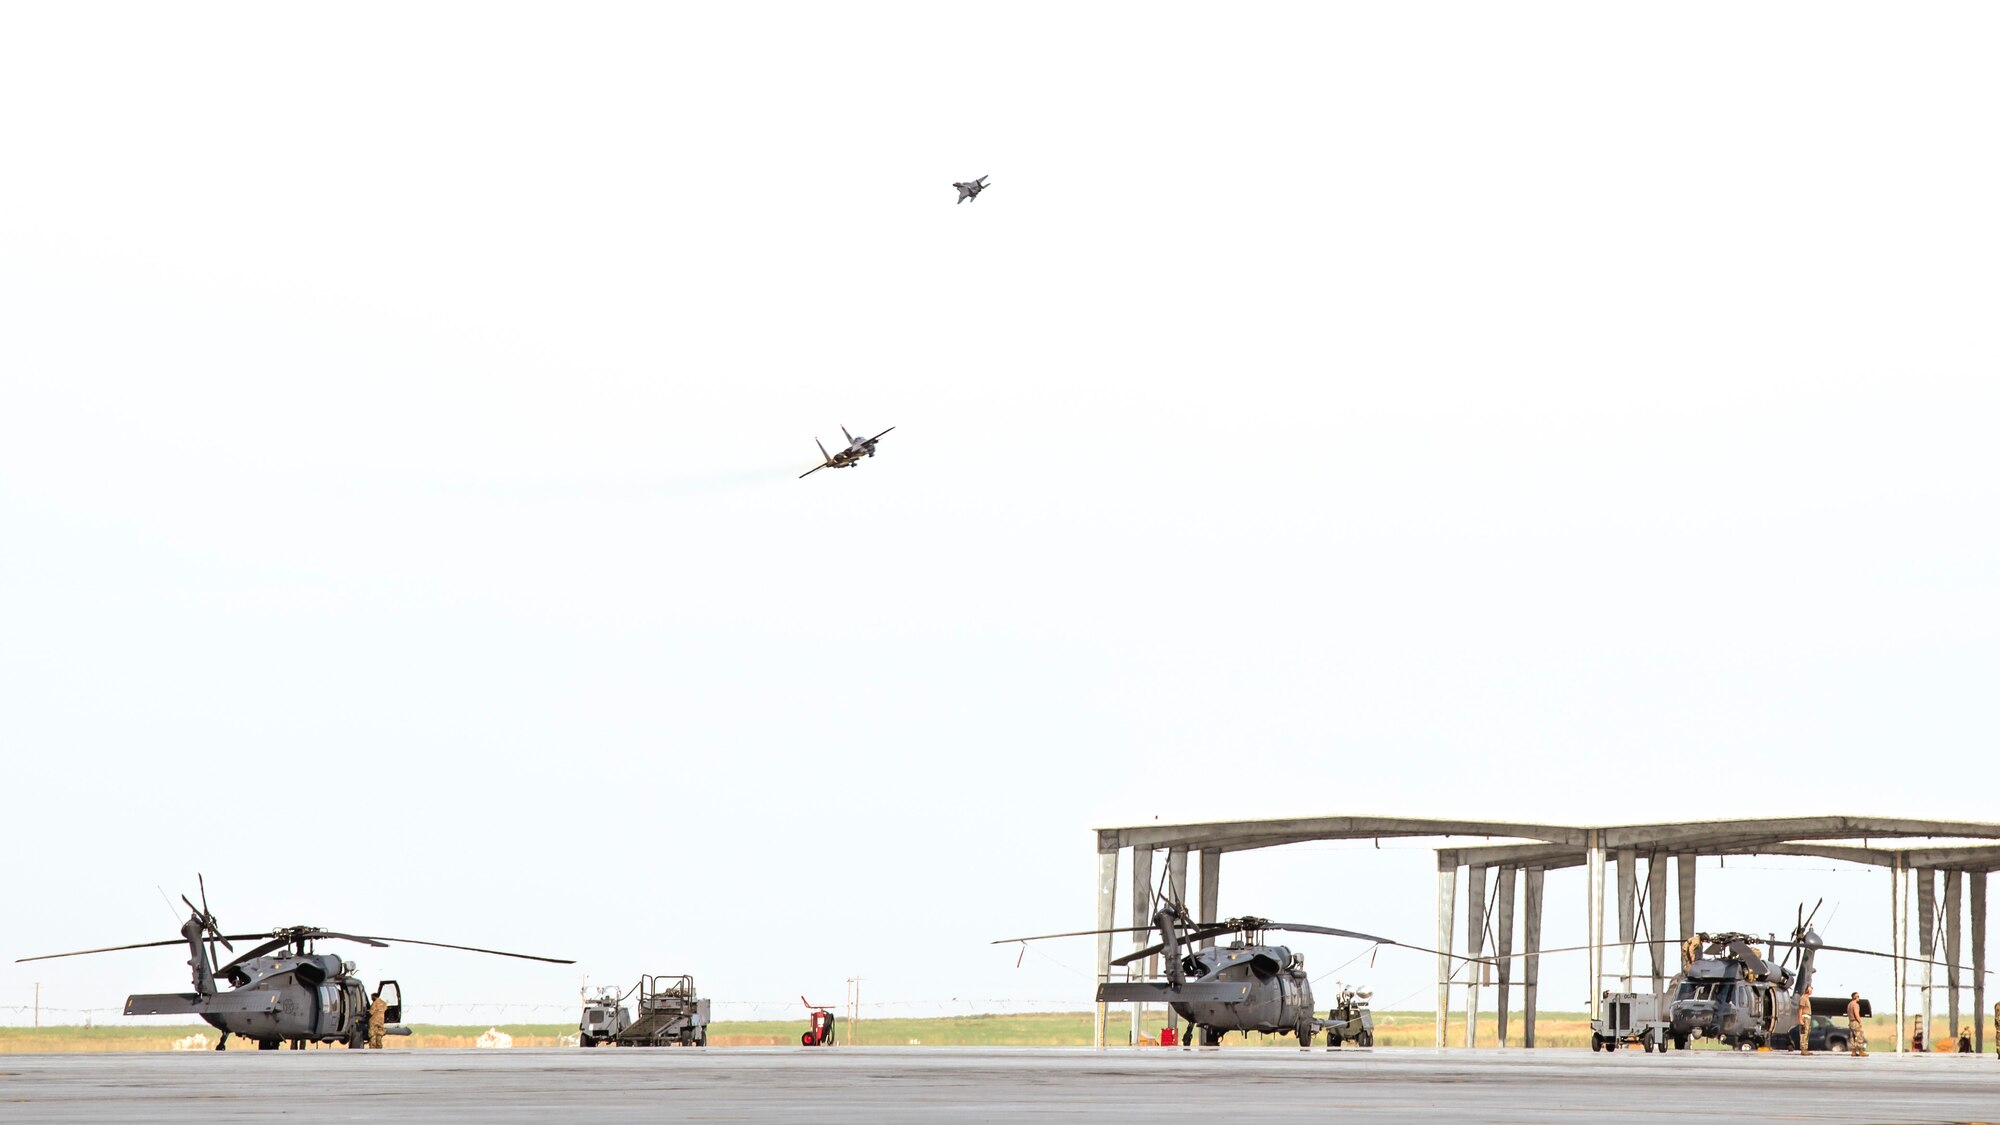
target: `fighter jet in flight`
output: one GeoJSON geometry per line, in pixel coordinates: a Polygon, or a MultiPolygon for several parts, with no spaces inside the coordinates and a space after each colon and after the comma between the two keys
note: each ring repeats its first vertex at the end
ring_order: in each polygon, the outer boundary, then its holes
{"type": "Polygon", "coordinates": [[[974,181],[968,182],[955,182],[952,186],[958,190],[959,196],[956,202],[961,203],[969,199],[976,199],[979,193],[988,186],[985,182],[989,177],[983,176],[974,181]]]}
{"type": "Polygon", "coordinates": [[[848,438],[849,445],[838,454],[829,454],[822,443],[815,439],[824,458],[823,463],[800,475],[800,479],[824,468],[845,468],[855,466],[862,457],[874,457],[876,442],[896,427],[892,426],[873,437],[862,439],[856,438],[842,427],[842,434],[848,438]]]}

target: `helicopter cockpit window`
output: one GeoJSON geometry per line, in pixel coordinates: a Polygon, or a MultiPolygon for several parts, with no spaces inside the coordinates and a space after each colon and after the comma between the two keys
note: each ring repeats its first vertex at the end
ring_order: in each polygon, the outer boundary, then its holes
{"type": "Polygon", "coordinates": [[[1682,984],[1675,998],[1683,1001],[1692,1000],[1711,1001],[1725,1005],[1747,1005],[1748,999],[1747,990],[1741,982],[1727,981],[1689,981],[1682,984]]]}

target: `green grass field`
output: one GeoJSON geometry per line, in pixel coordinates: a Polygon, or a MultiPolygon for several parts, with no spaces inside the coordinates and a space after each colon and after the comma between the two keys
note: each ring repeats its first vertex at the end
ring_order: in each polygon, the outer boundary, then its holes
{"type": "MultiPolygon", "coordinates": [[[[863,1046],[1090,1046],[1093,1017],[1088,1011],[907,1019],[863,1020],[857,1037],[863,1046]]],[[[0,1053],[47,1053],[165,1051],[189,1035],[205,1034],[212,1045],[215,1033],[205,1025],[129,1026],[0,1028],[0,1053]]],[[[799,1020],[717,1022],[710,1027],[710,1044],[717,1047],[795,1045],[806,1022],[799,1020]]],[[[1427,1012],[1377,1012],[1376,1041],[1378,1046],[1429,1048],[1435,1040],[1434,1014],[1427,1012]]],[[[414,1024],[411,1037],[388,1040],[393,1049],[471,1047],[488,1026],[414,1024]]],[[[1538,1017],[1538,1041],[1545,1047],[1587,1047],[1589,1039],[1588,1020],[1582,1012],[1545,1012],[1538,1017]]],[[[573,1024],[506,1024],[497,1028],[512,1036],[516,1047],[553,1047],[577,1031],[573,1024]]],[[[1114,1047],[1128,1044],[1130,1024],[1129,1009],[1112,1011],[1106,1037],[1114,1047]]],[[[1870,1022],[1869,1036],[1879,1049],[1892,1050],[1893,1030],[1885,1017],[1870,1022]]],[[[1291,1045],[1290,1037],[1230,1035],[1224,1045],[1291,1045]]],[[[1496,1020],[1490,1014],[1480,1019],[1480,1045],[1493,1046],[1496,1020]]],[[[1141,1023],[1144,1035],[1156,1036],[1166,1013],[1152,1010],[1141,1023]]],[[[1445,1041],[1454,1046],[1463,1044],[1463,1018],[1452,1021],[1445,1041]]],[[[1511,1017],[1510,1036],[1519,1043],[1519,1013],[1511,1017]]],[[[840,1025],[842,1042],[854,1042],[853,1027],[840,1025]]],[[[231,1044],[232,1051],[250,1047],[239,1039],[231,1044]]]]}

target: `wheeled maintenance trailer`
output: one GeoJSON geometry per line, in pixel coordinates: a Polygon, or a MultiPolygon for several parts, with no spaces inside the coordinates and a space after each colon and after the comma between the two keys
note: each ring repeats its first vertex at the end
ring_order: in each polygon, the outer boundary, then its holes
{"type": "Polygon", "coordinates": [[[632,989],[621,995],[609,989],[586,1001],[579,1029],[579,1046],[586,1047],[613,1044],[623,1046],[705,1046],[710,1015],[710,1001],[698,997],[691,975],[647,975],[632,989]],[[629,1014],[622,1004],[623,998],[636,994],[635,1013],[629,1014]]]}
{"type": "Polygon", "coordinates": [[[1593,1051],[1616,1051],[1630,1043],[1641,1044],[1646,1052],[1666,1052],[1671,1028],[1663,996],[1651,993],[1609,993],[1604,998],[1601,1018],[1591,1021],[1592,1034],[1591,1045],[1593,1051]]]}
{"type": "Polygon", "coordinates": [[[1326,1020],[1320,1022],[1326,1031],[1328,1047],[1339,1047],[1346,1041],[1362,1047],[1372,1047],[1374,1025],[1370,1005],[1371,991],[1354,989],[1343,985],[1339,989],[1334,1007],[1329,1010],[1326,1020]]]}

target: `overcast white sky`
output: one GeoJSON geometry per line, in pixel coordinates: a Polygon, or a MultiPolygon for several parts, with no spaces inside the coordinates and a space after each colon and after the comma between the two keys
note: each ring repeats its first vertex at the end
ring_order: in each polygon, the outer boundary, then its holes
{"type": "MultiPolygon", "coordinates": [[[[1999,195],[1997,12],[1981,4],[1308,4],[61,5],[0,10],[0,714],[12,856],[0,871],[0,954],[173,937],[161,899],[203,872],[230,928],[312,924],[577,957],[575,971],[403,948],[358,955],[365,976],[399,975],[419,1018],[568,1017],[578,982],[690,971],[727,1014],[791,1015],[860,974],[871,997],[907,1011],[1085,1005],[1088,943],[1055,944],[1025,960],[989,939],[1089,923],[1097,825],[1354,811],[1608,821],[1821,811],[1996,818],[1999,195]],[[896,430],[864,468],[794,480],[841,427],[896,430]],[[991,191],[959,206],[949,183],[985,174],[991,191]]],[[[1430,938],[1428,852],[1231,856],[1222,908],[1430,938]]],[[[1799,897],[1839,899],[1843,941],[1886,942],[1886,879],[1814,869],[1703,882],[1713,923],[1776,928],[1799,897]]],[[[0,969],[0,1020],[41,982],[50,1007],[103,1008],[186,981],[172,950],[0,969]]],[[[1366,981],[1422,1006],[1430,963],[1383,956],[1366,981]]],[[[1555,883],[1548,941],[1581,937],[1580,885],[1555,883]]],[[[1304,946],[1323,969],[1358,951],[1332,940],[1304,946]]]]}

